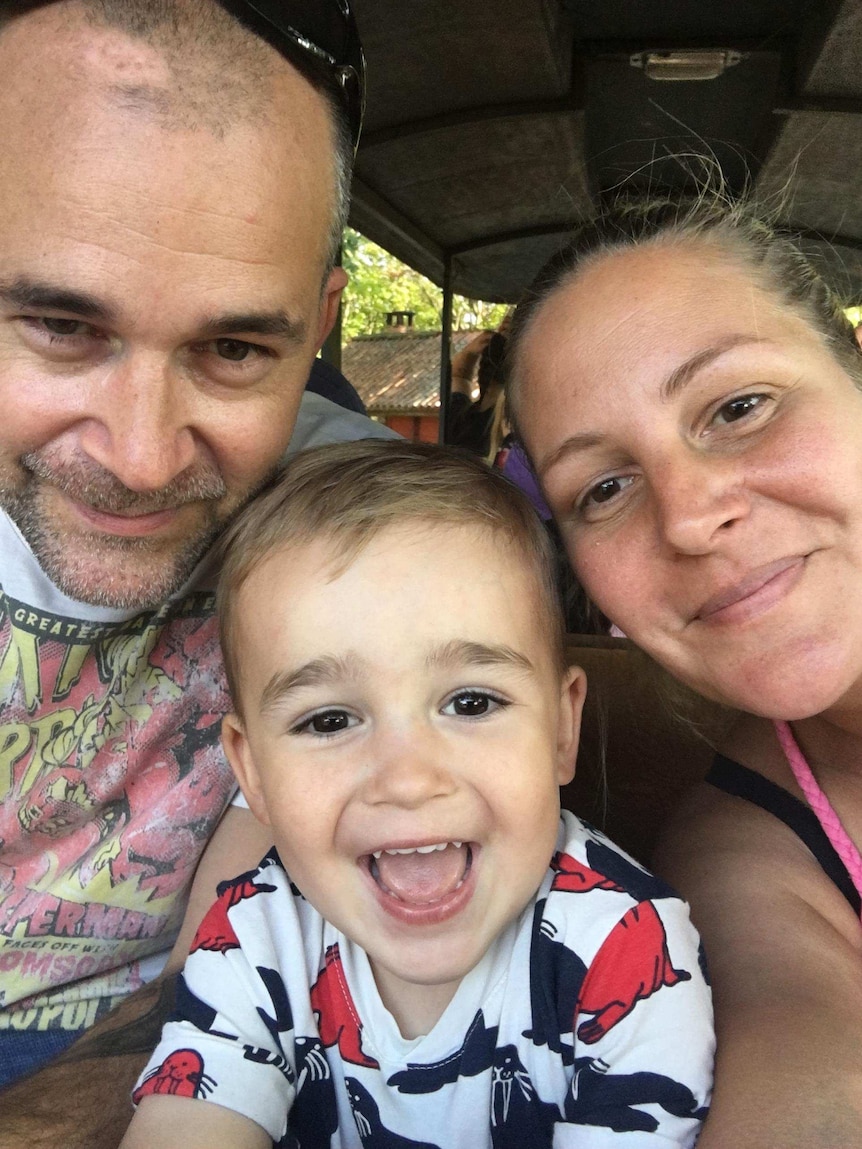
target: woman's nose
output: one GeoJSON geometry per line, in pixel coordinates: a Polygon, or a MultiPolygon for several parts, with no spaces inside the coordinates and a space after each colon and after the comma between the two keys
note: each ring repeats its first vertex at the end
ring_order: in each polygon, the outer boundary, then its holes
{"type": "Polygon", "coordinates": [[[685,554],[701,554],[710,552],[724,540],[727,531],[749,515],[750,501],[740,470],[734,460],[699,454],[687,449],[684,454],[664,466],[654,479],[654,495],[662,538],[676,551],[685,554]]]}

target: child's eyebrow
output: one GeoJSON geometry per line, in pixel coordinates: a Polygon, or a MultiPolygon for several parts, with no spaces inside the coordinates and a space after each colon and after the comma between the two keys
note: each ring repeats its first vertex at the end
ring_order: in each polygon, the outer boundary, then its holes
{"type": "Polygon", "coordinates": [[[353,654],[342,657],[328,655],[320,656],[293,670],[276,672],[270,679],[261,695],[260,710],[263,713],[276,707],[288,693],[301,688],[357,677],[361,671],[361,660],[353,654]]]}
{"type": "Polygon", "coordinates": [[[486,666],[512,666],[532,672],[534,667],[530,660],[523,654],[506,645],[493,645],[463,640],[453,640],[442,645],[430,653],[425,660],[428,667],[440,667],[469,665],[486,666]]]}

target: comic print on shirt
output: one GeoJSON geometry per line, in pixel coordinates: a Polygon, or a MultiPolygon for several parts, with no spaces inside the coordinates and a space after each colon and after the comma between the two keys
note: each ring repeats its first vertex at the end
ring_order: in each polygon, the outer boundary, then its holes
{"type": "Polygon", "coordinates": [[[273,850],[256,870],[224,884],[197,934],[181,981],[176,1012],[137,1087],[134,1100],[159,1092],[216,1102],[259,1123],[279,1146],[306,1149],[526,1149],[573,1143],[587,1147],[693,1145],[708,1106],[714,1045],[711,1006],[700,947],[683,901],[598,832],[564,811],[558,845],[545,880],[530,906],[462,982],[452,1002],[428,1036],[406,1042],[380,1000],[366,956],[319,916],[290,882],[273,850]]]}
{"type": "Polygon", "coordinates": [[[89,622],[42,611],[0,595],[0,925],[0,1029],[78,1028],[91,1024],[121,996],[139,984],[137,960],[170,946],[182,919],[186,891],[199,856],[235,787],[219,742],[220,718],[228,707],[211,592],[193,592],[183,599],[116,624],[89,622]]]}

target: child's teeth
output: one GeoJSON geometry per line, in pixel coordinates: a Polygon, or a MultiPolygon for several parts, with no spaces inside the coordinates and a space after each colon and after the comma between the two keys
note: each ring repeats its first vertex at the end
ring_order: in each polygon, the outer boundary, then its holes
{"type": "MultiPolygon", "coordinates": [[[[424,854],[447,849],[450,843],[446,842],[442,842],[434,844],[418,847],[385,849],[385,851],[373,851],[373,857],[378,860],[384,852],[390,855],[406,855],[418,852],[424,854]]],[[[461,842],[453,842],[456,848],[460,848],[462,844],[461,842]]]]}

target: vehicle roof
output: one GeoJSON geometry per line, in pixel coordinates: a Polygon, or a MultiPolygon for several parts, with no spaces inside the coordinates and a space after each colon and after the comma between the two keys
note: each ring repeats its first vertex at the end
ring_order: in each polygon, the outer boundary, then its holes
{"type": "Polygon", "coordinates": [[[756,193],[799,233],[848,304],[862,301],[862,6],[862,0],[398,0],[355,0],[354,6],[368,60],[367,118],[357,160],[351,224],[440,285],[449,259],[454,290],[471,298],[513,302],[576,221],[591,217],[625,179],[643,195],[650,189],[690,187],[705,154],[718,160],[731,191],[739,193],[750,176],[756,193]],[[644,52],[725,48],[741,57],[714,80],[661,82],[631,63],[644,52]]]}

